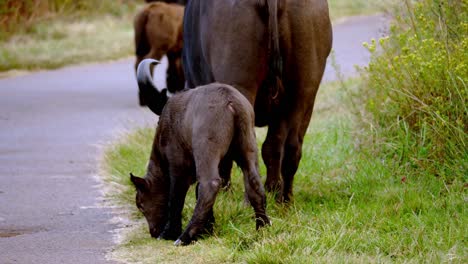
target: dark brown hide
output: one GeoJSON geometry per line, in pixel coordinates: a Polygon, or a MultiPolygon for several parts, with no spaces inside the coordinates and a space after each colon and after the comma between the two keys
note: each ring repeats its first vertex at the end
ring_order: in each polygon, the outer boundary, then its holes
{"type": "MultiPolygon", "coordinates": [[[[161,59],[163,55],[167,54],[169,63],[166,80],[169,91],[174,92],[184,86],[185,79],[183,73],[181,61],[182,39],[182,31],[184,7],[177,4],[168,4],[161,2],[157,2],[146,5],[134,18],[135,41],[136,55],[135,70],[140,62],[146,58],[161,59]]],[[[152,98],[145,97],[139,92],[140,105],[148,105],[152,98]]]]}
{"type": "Polygon", "coordinates": [[[152,236],[160,236],[166,239],[178,239],[175,244],[188,244],[205,231],[211,228],[214,221],[213,208],[216,196],[222,185],[222,179],[219,173],[219,165],[225,157],[235,160],[244,173],[245,192],[255,212],[257,228],[270,223],[265,211],[266,201],[264,191],[258,171],[257,150],[255,138],[253,108],[243,95],[231,86],[215,83],[177,93],[168,100],[163,110],[159,120],[147,173],[144,179],[132,179],[137,189],[137,205],[145,216],[148,222],[152,236]],[[189,185],[198,180],[197,193],[197,203],[191,220],[181,236],[181,214],[189,185]],[[145,208],[145,204],[156,204],[158,208],[145,208]],[[167,219],[169,220],[161,234],[162,223],[167,219]],[[167,200],[169,195],[168,205],[164,204],[167,200]],[[136,182],[143,181],[143,185],[136,182]],[[169,194],[166,190],[169,185],[169,194]],[[160,213],[167,212],[166,216],[160,213]],[[146,193],[151,195],[142,196],[146,193]]]}
{"type": "Polygon", "coordinates": [[[279,192],[278,200],[287,201],[291,199],[293,179],[301,158],[303,139],[311,118],[315,98],[332,44],[332,33],[327,0],[191,0],[186,7],[184,21],[184,38],[183,61],[187,87],[194,87],[215,81],[232,85],[247,97],[254,106],[257,126],[268,125],[268,135],[262,147],[262,156],[267,167],[267,178],[265,184],[266,190],[279,192]]]}

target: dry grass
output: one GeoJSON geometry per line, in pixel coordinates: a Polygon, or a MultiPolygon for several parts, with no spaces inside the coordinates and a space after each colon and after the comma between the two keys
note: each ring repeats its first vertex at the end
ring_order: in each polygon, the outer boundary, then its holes
{"type": "Polygon", "coordinates": [[[58,22],[44,24],[36,27],[37,35],[17,35],[0,45],[0,71],[4,71],[12,69],[26,69],[30,70],[58,68],[65,65],[82,63],[93,61],[102,61],[116,59],[131,55],[133,51],[133,30],[130,17],[119,20],[113,17],[108,16],[94,20],[82,21],[76,21],[65,24],[58,22]]]}
{"type": "Polygon", "coordinates": [[[50,69],[61,67],[65,65],[99,61],[105,61],[133,55],[133,16],[137,6],[135,1],[121,0],[117,1],[109,0],[100,1],[90,0],[68,1],[8,1],[0,3],[0,23],[5,30],[0,35],[0,71],[50,69]],[[34,8],[42,2],[48,2],[41,8],[34,8]]]}

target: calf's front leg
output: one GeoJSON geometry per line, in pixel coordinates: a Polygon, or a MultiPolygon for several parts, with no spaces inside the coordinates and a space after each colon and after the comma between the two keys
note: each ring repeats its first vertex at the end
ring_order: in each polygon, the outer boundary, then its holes
{"type": "Polygon", "coordinates": [[[186,171],[175,168],[171,170],[171,181],[170,190],[169,209],[168,220],[163,232],[160,236],[160,238],[168,240],[175,240],[181,234],[182,230],[182,212],[186,196],[188,190],[190,185],[190,178],[186,171]]]}

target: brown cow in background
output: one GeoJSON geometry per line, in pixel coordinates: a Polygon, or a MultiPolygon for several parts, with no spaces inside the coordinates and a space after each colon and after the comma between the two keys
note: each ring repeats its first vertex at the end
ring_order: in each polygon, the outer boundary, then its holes
{"type": "MultiPolygon", "coordinates": [[[[166,54],[169,62],[166,79],[167,83],[167,87],[169,91],[173,92],[184,87],[185,78],[183,73],[181,61],[183,24],[184,7],[178,4],[169,4],[161,2],[147,4],[135,17],[134,23],[135,37],[135,49],[136,55],[135,70],[140,62],[146,58],[151,58],[159,60],[166,54]]],[[[144,106],[148,104],[140,92],[139,97],[140,105],[144,106]]]]}

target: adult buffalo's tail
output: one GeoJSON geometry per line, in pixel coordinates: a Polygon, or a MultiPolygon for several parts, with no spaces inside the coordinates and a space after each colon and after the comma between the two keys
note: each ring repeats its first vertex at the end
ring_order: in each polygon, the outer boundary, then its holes
{"type": "Polygon", "coordinates": [[[279,42],[279,27],[278,23],[279,7],[279,2],[284,0],[267,0],[269,18],[268,19],[269,42],[270,62],[270,70],[276,77],[281,77],[283,64],[282,63],[282,59],[279,42]]]}
{"type": "Polygon", "coordinates": [[[141,99],[144,99],[145,103],[149,108],[153,112],[157,115],[160,115],[168,99],[167,93],[167,89],[165,87],[162,91],[158,91],[153,82],[151,71],[151,66],[159,64],[159,61],[152,59],[143,59],[139,64],[137,70],[137,79],[139,90],[139,95],[141,99]]]}
{"type": "Polygon", "coordinates": [[[270,124],[271,118],[276,115],[272,112],[277,110],[281,102],[282,95],[284,91],[282,79],[283,75],[283,62],[280,43],[279,21],[285,6],[284,0],[264,0],[262,7],[262,14],[268,14],[267,19],[264,20],[268,31],[268,69],[267,74],[257,94],[257,99],[255,103],[255,126],[266,126],[270,124]]]}
{"type": "Polygon", "coordinates": [[[284,6],[284,0],[266,0],[268,7],[268,18],[269,52],[269,69],[267,77],[267,84],[270,88],[270,98],[274,101],[278,99],[278,95],[283,91],[282,81],[283,69],[283,61],[280,48],[279,23],[280,8],[284,6]]]}

